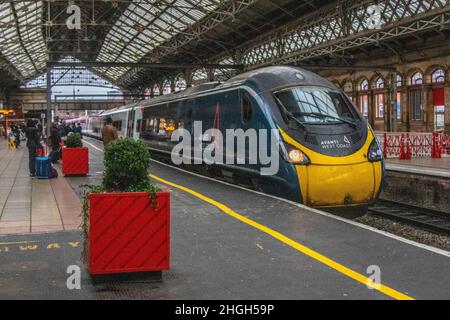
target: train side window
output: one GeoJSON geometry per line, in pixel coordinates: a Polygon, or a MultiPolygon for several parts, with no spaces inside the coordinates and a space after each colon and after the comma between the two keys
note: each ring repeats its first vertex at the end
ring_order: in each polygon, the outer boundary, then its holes
{"type": "Polygon", "coordinates": [[[244,93],[242,99],[242,119],[243,123],[248,123],[251,121],[253,113],[252,105],[250,97],[247,93],[244,93]]]}

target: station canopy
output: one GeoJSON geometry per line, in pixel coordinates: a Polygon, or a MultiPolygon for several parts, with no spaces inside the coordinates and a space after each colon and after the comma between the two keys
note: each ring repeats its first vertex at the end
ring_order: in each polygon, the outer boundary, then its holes
{"type": "Polygon", "coordinates": [[[0,4],[0,88],[23,85],[42,76],[50,63],[70,60],[83,62],[89,73],[73,77],[75,83],[100,79],[126,90],[138,91],[168,79],[176,79],[179,75],[198,77],[210,76],[228,78],[234,66],[259,66],[278,63],[284,64],[310,60],[312,65],[337,62],[350,64],[358,54],[368,55],[375,49],[381,48],[384,52],[399,54],[411,43],[425,39],[438,35],[444,39],[448,35],[450,6],[448,0],[402,0],[388,1],[366,0],[345,1],[340,0],[112,0],[2,0],[0,4]],[[380,28],[369,28],[374,15],[380,18],[380,28]],[[229,68],[210,67],[227,64],[229,68]],[[399,41],[406,36],[411,36],[407,41],[399,41]],[[375,5],[377,10],[369,9],[375,5]]]}
{"type": "MultiPolygon", "coordinates": [[[[116,0],[64,1],[60,0],[44,1],[21,1],[11,0],[0,3],[0,67],[4,79],[6,74],[23,84],[39,78],[46,70],[48,62],[62,61],[68,57],[84,62],[129,63],[141,63],[145,62],[200,65],[206,63],[211,63],[210,58],[221,54],[265,31],[271,30],[301,13],[308,13],[327,1],[309,1],[288,0],[275,1],[239,0],[116,0]],[[81,29],[70,29],[66,23],[68,18],[74,17],[75,12],[71,5],[76,5],[80,10],[81,29]]],[[[90,71],[112,83],[126,89],[131,88],[140,82],[158,81],[162,73],[174,72],[170,70],[147,70],[140,68],[120,66],[97,67],[91,64],[90,71]]]]}

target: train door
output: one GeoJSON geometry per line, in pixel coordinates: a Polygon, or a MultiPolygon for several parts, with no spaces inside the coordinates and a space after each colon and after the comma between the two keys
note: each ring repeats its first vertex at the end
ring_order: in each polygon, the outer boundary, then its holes
{"type": "Polygon", "coordinates": [[[141,138],[142,126],[144,111],[144,106],[140,105],[139,105],[135,107],[133,111],[134,115],[134,124],[133,137],[135,140],[139,140],[141,138]]]}
{"type": "Polygon", "coordinates": [[[220,108],[215,112],[219,115],[215,117],[219,124],[219,128],[222,133],[224,137],[225,143],[224,147],[225,155],[225,161],[228,165],[232,158],[233,164],[237,164],[238,150],[237,139],[234,141],[230,141],[226,138],[227,136],[227,130],[233,130],[235,133],[237,129],[242,129],[241,113],[240,100],[240,95],[238,90],[233,90],[219,95],[217,105],[220,108]]]}
{"type": "Polygon", "coordinates": [[[134,138],[134,134],[135,122],[134,124],[135,115],[134,108],[132,108],[128,111],[127,124],[127,135],[126,133],[127,138],[134,138]]]}

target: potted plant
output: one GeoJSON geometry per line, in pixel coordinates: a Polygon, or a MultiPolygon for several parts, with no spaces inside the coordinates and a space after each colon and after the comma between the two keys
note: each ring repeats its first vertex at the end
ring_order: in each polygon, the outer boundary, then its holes
{"type": "Polygon", "coordinates": [[[148,176],[148,170],[150,163],[150,155],[144,143],[130,139],[119,139],[106,148],[104,161],[105,167],[102,184],[95,186],[90,186],[85,194],[83,208],[84,257],[91,275],[101,275],[146,272],[158,272],[169,269],[170,253],[170,193],[159,192],[148,176]]]}
{"type": "Polygon", "coordinates": [[[65,146],[62,150],[62,171],[63,175],[87,175],[89,172],[89,153],[88,148],[84,147],[83,146],[80,134],[74,133],[68,136],[66,140],[65,146]]]}

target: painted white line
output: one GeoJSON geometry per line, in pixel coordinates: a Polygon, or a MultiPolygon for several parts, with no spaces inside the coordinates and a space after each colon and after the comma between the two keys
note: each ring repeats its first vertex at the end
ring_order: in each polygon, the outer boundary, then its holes
{"type": "MultiPolygon", "coordinates": [[[[219,183],[235,188],[243,190],[263,196],[278,200],[292,205],[307,211],[317,214],[352,225],[384,236],[431,252],[437,254],[448,257],[450,258],[450,252],[410,240],[366,225],[334,215],[312,208],[306,206],[292,201],[246,188],[208,177],[204,176],[179,168],[175,167],[159,161],[151,159],[151,161],[172,169],[192,175],[200,178],[219,183]]],[[[97,150],[103,153],[104,151],[90,143],[85,142],[90,145],[97,150]]]]}
{"type": "Polygon", "coordinates": [[[92,147],[96,150],[102,153],[104,153],[104,150],[99,148],[91,143],[87,142],[84,138],[83,140],[84,142],[92,147]]]}

